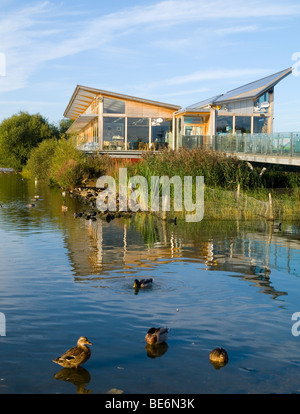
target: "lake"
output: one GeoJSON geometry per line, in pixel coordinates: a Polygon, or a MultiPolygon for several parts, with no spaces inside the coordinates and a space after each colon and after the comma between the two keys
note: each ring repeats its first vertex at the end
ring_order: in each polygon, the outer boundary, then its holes
{"type": "Polygon", "coordinates": [[[281,230],[274,229],[266,220],[248,221],[231,220],[215,221],[203,220],[199,223],[167,223],[151,215],[137,214],[131,218],[117,218],[108,223],[98,217],[95,221],[74,217],[74,212],[88,208],[77,199],[41,183],[25,180],[16,174],[0,174],[0,310],[2,317],[0,321],[0,394],[31,393],[63,394],[90,393],[158,394],[165,393],[193,394],[228,393],[300,393],[300,338],[293,314],[300,311],[300,222],[283,222],[281,230]],[[91,359],[79,370],[65,370],[51,361],[75,344],[82,334],[93,343],[91,359]],[[168,326],[169,337],[165,346],[149,347],[145,341],[146,331],[153,326],[168,326]],[[230,361],[223,367],[216,367],[209,362],[209,352],[219,345],[227,350],[230,361]],[[153,287],[138,291],[133,290],[134,278],[153,277],[153,287]],[[63,200],[69,209],[62,213],[63,200]],[[34,203],[35,207],[27,207],[27,203],[34,203]],[[36,194],[40,199],[31,201],[36,194]]]}

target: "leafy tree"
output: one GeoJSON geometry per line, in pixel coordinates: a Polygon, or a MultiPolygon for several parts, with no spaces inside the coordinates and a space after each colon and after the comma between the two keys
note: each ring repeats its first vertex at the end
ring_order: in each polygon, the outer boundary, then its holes
{"type": "Polygon", "coordinates": [[[54,138],[52,139],[46,139],[41,142],[38,146],[32,149],[31,153],[26,165],[22,171],[22,175],[27,178],[35,178],[46,181],[49,179],[49,173],[51,166],[52,160],[54,156],[56,149],[58,145],[58,140],[54,138]]]}
{"type": "Polygon", "coordinates": [[[38,114],[30,115],[29,113],[20,111],[20,112],[2,121],[0,128],[0,166],[13,168],[19,172],[26,163],[32,149],[45,139],[48,139],[54,136],[58,138],[59,132],[55,127],[48,123],[46,119],[42,115],[38,114]]]}

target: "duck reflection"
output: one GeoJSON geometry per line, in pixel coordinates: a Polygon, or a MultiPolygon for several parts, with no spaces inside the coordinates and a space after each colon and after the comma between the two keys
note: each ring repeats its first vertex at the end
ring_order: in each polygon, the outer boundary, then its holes
{"type": "Polygon", "coordinates": [[[168,349],[168,344],[164,342],[160,344],[154,345],[147,344],[145,347],[147,354],[148,357],[153,359],[159,357],[160,357],[166,353],[168,349]]]}
{"type": "Polygon", "coordinates": [[[228,361],[219,362],[210,360],[209,362],[214,366],[214,368],[218,370],[227,365],[228,361]]]}
{"type": "Polygon", "coordinates": [[[69,382],[76,386],[76,390],[77,394],[89,394],[93,391],[92,390],[88,390],[87,391],[86,386],[90,381],[91,377],[89,373],[85,368],[81,367],[77,368],[64,368],[62,369],[54,375],[55,379],[64,381],[69,382]]]}

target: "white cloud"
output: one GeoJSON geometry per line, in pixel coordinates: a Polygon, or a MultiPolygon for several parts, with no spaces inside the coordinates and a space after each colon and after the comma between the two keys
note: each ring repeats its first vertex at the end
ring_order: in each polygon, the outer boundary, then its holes
{"type": "Polygon", "coordinates": [[[250,69],[227,69],[213,70],[197,71],[192,73],[179,76],[172,77],[168,79],[162,79],[158,81],[154,82],[149,82],[145,85],[141,85],[137,88],[143,90],[159,88],[163,85],[167,86],[171,86],[175,85],[177,86],[192,83],[196,85],[200,82],[206,83],[206,81],[219,80],[232,79],[244,77],[259,76],[263,76],[270,73],[270,69],[254,68],[250,69]]]}
{"type": "MultiPolygon", "coordinates": [[[[242,18],[246,21],[253,18],[257,21],[263,17],[286,17],[300,14],[300,4],[270,0],[261,1],[253,0],[242,2],[235,0],[213,0],[209,2],[202,0],[162,0],[146,6],[139,5],[125,8],[113,13],[104,15],[88,14],[87,10],[80,11],[64,9],[64,2],[59,5],[49,1],[37,2],[30,6],[24,6],[20,9],[4,14],[0,18],[0,27],[1,51],[6,57],[6,77],[0,78],[0,91],[2,92],[24,88],[33,74],[47,62],[77,54],[89,50],[103,50],[107,51],[110,47],[123,49],[118,44],[118,40],[134,35],[138,39],[144,33],[151,32],[153,36],[153,44],[159,45],[161,40],[157,32],[166,28],[170,29],[165,40],[167,44],[175,50],[177,46],[173,43],[175,27],[179,32],[182,25],[187,24],[192,38],[194,29],[199,31],[199,23],[206,24],[210,21],[226,22],[239,21],[238,26],[222,27],[217,30],[225,34],[254,31],[258,28],[258,24],[248,24],[242,25],[242,18]]],[[[166,85],[174,85],[209,79],[233,76],[239,76],[238,72],[251,75],[251,71],[229,71],[197,72],[166,80],[166,85]]],[[[189,38],[181,37],[181,46],[186,45],[189,38]]],[[[251,70],[255,75],[258,70],[251,70]]]]}

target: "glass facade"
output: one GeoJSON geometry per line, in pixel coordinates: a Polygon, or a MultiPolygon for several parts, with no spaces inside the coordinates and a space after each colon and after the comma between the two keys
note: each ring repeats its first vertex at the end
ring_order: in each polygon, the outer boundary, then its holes
{"type": "Polygon", "coordinates": [[[217,122],[216,129],[217,133],[232,133],[233,131],[233,117],[231,116],[217,116],[216,124],[217,122]]]}
{"type": "Polygon", "coordinates": [[[261,108],[261,104],[266,102],[269,103],[269,92],[266,92],[266,93],[260,96],[254,103],[254,107],[257,111],[261,111],[262,108],[265,112],[266,112],[270,111],[268,106],[261,108]]]}
{"type": "Polygon", "coordinates": [[[104,97],[103,100],[103,113],[108,114],[125,114],[125,102],[120,100],[112,99],[113,98],[104,97]]]}
{"type": "Polygon", "coordinates": [[[254,117],[253,124],[253,133],[267,133],[268,131],[268,118],[266,117],[254,117]]]}
{"type": "Polygon", "coordinates": [[[235,116],[235,133],[251,133],[251,117],[249,116],[235,116]]]}
{"type": "Polygon", "coordinates": [[[151,128],[151,135],[152,149],[159,149],[166,148],[170,146],[171,146],[172,138],[172,121],[164,120],[163,121],[159,123],[153,122],[151,128]]]}
{"type": "Polygon", "coordinates": [[[125,149],[125,117],[103,117],[103,150],[118,150],[125,149]]]}
{"type": "Polygon", "coordinates": [[[141,150],[145,149],[149,149],[149,118],[127,118],[127,149],[141,150]]]}

